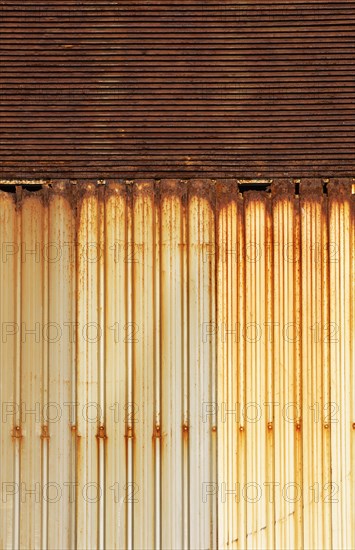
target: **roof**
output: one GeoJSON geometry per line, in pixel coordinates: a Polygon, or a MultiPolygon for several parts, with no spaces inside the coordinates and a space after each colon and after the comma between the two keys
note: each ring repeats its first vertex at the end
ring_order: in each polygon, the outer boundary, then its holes
{"type": "Polygon", "coordinates": [[[248,178],[353,176],[355,164],[354,98],[355,2],[317,1],[216,1],[187,0],[183,2],[161,0],[156,1],[46,0],[24,2],[3,0],[1,4],[1,113],[2,125],[0,177],[5,178],[74,178],[201,177],[248,178]]]}

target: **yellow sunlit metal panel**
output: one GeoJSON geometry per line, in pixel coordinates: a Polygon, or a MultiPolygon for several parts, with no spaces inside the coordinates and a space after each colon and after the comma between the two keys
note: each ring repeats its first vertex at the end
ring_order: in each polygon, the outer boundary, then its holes
{"type": "Polygon", "coordinates": [[[9,549],[241,549],[347,549],[355,547],[355,240],[354,191],[351,181],[276,181],[260,190],[225,181],[146,180],[75,184],[41,182],[41,190],[19,182],[0,191],[0,299],[1,487],[0,548],[9,549]]]}

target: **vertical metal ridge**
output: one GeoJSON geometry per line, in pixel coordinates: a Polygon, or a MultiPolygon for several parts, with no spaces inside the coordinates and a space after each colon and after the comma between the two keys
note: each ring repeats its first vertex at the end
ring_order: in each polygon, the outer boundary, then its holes
{"type": "Polygon", "coordinates": [[[77,238],[78,264],[77,269],[77,318],[79,334],[77,344],[77,397],[78,405],[77,428],[77,526],[77,548],[96,548],[98,543],[99,531],[98,519],[101,494],[103,489],[99,484],[99,439],[100,419],[101,415],[99,397],[99,385],[100,381],[99,360],[100,343],[103,328],[99,323],[99,297],[98,288],[100,257],[100,252],[98,246],[99,224],[99,202],[97,188],[92,184],[86,184],[80,208],[77,238]]]}
{"type": "Polygon", "coordinates": [[[128,486],[127,448],[126,428],[129,414],[127,389],[129,365],[128,360],[128,343],[126,338],[129,312],[131,306],[128,294],[130,288],[128,280],[128,222],[130,206],[125,184],[116,182],[109,185],[106,191],[105,208],[106,212],[105,235],[105,282],[106,286],[105,301],[105,324],[106,328],[105,351],[105,386],[106,396],[105,409],[107,433],[105,463],[105,543],[108,548],[124,549],[128,547],[127,536],[128,507],[127,498],[131,491],[128,486]]]}
{"type": "Polygon", "coordinates": [[[211,294],[214,288],[215,260],[215,255],[213,250],[215,241],[214,230],[214,213],[210,201],[213,190],[209,184],[204,185],[201,180],[192,181],[189,190],[187,210],[188,222],[188,237],[189,241],[188,252],[189,321],[189,423],[184,429],[189,442],[189,519],[190,523],[189,538],[189,547],[210,547],[210,512],[212,504],[211,496],[204,503],[201,498],[201,489],[204,483],[209,483],[211,479],[211,418],[206,422],[201,422],[201,408],[205,402],[212,402],[210,371],[213,358],[211,341],[201,342],[201,327],[203,323],[215,323],[211,294]]]}
{"type": "Polygon", "coordinates": [[[20,457],[21,479],[20,489],[21,493],[20,518],[21,527],[20,532],[20,547],[39,547],[41,543],[41,517],[43,492],[42,479],[42,457],[41,453],[42,443],[42,430],[41,425],[43,406],[42,380],[43,356],[43,287],[44,283],[43,274],[43,259],[41,247],[44,235],[44,212],[45,208],[42,195],[34,193],[27,197],[25,191],[21,208],[22,218],[21,253],[22,296],[21,305],[21,390],[20,406],[21,410],[21,452],[20,457]]]}
{"type": "MultiPolygon", "coordinates": [[[[125,439],[126,443],[126,455],[127,483],[125,487],[125,501],[127,504],[127,550],[133,550],[134,546],[133,530],[134,526],[133,521],[134,508],[131,493],[134,486],[133,467],[134,424],[131,420],[136,418],[132,416],[132,408],[135,404],[134,387],[133,340],[126,338],[127,346],[127,376],[126,397],[125,401],[127,408],[125,439]]],[[[127,293],[126,297],[127,319],[127,326],[132,328],[134,318],[133,314],[134,304],[133,264],[135,251],[134,242],[134,221],[132,188],[129,188],[129,196],[127,200],[127,255],[126,259],[127,293]]]]}
{"type": "Polygon", "coordinates": [[[184,469],[186,462],[188,435],[183,429],[188,426],[188,420],[184,414],[184,373],[186,369],[184,350],[187,344],[185,339],[186,311],[184,304],[184,291],[185,287],[184,264],[187,252],[186,247],[186,232],[183,200],[183,196],[186,191],[186,186],[175,181],[162,181],[160,185],[160,263],[161,280],[160,295],[161,329],[160,347],[162,398],[161,407],[161,438],[162,494],[162,537],[161,542],[162,548],[185,548],[183,535],[186,528],[184,516],[184,469]]]}
{"type": "MultiPolygon", "coordinates": [[[[322,379],[322,390],[323,409],[321,421],[323,425],[322,442],[322,463],[323,485],[326,491],[332,487],[331,450],[331,430],[332,426],[329,418],[331,411],[331,374],[330,351],[330,335],[333,331],[334,325],[330,313],[330,258],[334,253],[334,247],[329,238],[329,203],[328,196],[323,196],[322,212],[321,213],[323,219],[320,238],[322,243],[321,259],[322,263],[321,275],[322,279],[321,284],[322,289],[321,296],[321,313],[323,330],[322,337],[322,354],[323,358],[322,379]]],[[[323,544],[324,548],[332,548],[332,529],[331,504],[330,499],[324,498],[323,523],[323,544]]]]}
{"type": "Polygon", "coordinates": [[[47,429],[43,434],[43,441],[48,440],[48,491],[46,491],[48,498],[48,548],[53,549],[57,546],[75,548],[75,450],[76,428],[75,401],[76,384],[75,367],[75,344],[78,334],[75,327],[76,318],[75,311],[75,278],[76,268],[75,245],[75,220],[69,197],[65,194],[65,188],[61,182],[54,186],[52,191],[48,190],[47,212],[48,218],[48,237],[42,249],[48,272],[48,326],[43,328],[43,341],[48,347],[48,398],[43,413],[44,417],[43,422],[47,429]]]}
{"type": "MultiPolygon", "coordinates": [[[[43,409],[41,412],[41,465],[42,472],[41,479],[42,497],[41,502],[42,506],[41,517],[42,522],[41,529],[41,549],[47,550],[48,544],[48,497],[49,479],[48,475],[49,465],[49,443],[50,435],[48,423],[48,418],[44,418],[44,412],[49,401],[49,340],[47,331],[49,327],[49,260],[43,256],[41,259],[43,273],[42,274],[43,285],[42,289],[43,293],[42,297],[43,309],[41,326],[42,330],[41,338],[42,342],[42,362],[41,385],[43,409]]],[[[48,207],[45,207],[43,213],[43,234],[41,241],[44,245],[44,247],[49,245],[50,224],[49,211],[48,207]]],[[[48,188],[44,187],[43,201],[48,201],[48,188]]]]}
{"type": "Polygon", "coordinates": [[[324,365],[323,354],[323,343],[326,333],[322,317],[322,295],[323,247],[327,245],[322,241],[323,225],[326,221],[323,215],[323,184],[319,181],[307,186],[301,183],[300,192],[301,201],[302,247],[302,368],[303,375],[302,380],[303,389],[302,419],[300,428],[303,436],[303,484],[304,524],[304,545],[314,547],[323,546],[328,543],[329,537],[325,540],[326,531],[323,522],[323,508],[320,504],[324,489],[323,470],[323,456],[322,447],[324,425],[323,427],[324,401],[322,379],[324,365]]]}
{"type": "Polygon", "coordinates": [[[295,199],[291,185],[284,184],[281,188],[276,185],[273,189],[273,253],[274,293],[273,297],[274,315],[272,321],[274,344],[274,364],[275,402],[274,406],[275,416],[275,423],[268,426],[269,431],[273,431],[273,436],[275,448],[275,478],[276,488],[275,511],[275,546],[282,548],[293,548],[295,544],[295,520],[299,499],[299,488],[296,481],[295,448],[296,426],[298,414],[294,399],[295,393],[295,355],[294,350],[299,328],[295,324],[294,297],[296,290],[296,284],[294,278],[294,262],[300,259],[295,259],[294,220],[295,199]]]}
{"type": "Polygon", "coordinates": [[[220,184],[217,200],[217,207],[218,211],[216,233],[216,276],[217,282],[216,289],[217,305],[216,326],[211,326],[209,332],[216,333],[217,349],[216,367],[217,375],[217,401],[211,404],[209,412],[212,415],[214,427],[217,431],[218,447],[218,472],[216,488],[217,495],[218,547],[238,548],[238,541],[241,537],[242,529],[238,513],[240,506],[232,496],[239,482],[238,467],[239,460],[238,435],[238,420],[240,401],[238,397],[238,390],[239,374],[241,365],[238,360],[238,353],[240,317],[238,313],[239,301],[239,288],[243,288],[238,276],[239,259],[238,254],[238,246],[243,248],[243,244],[238,237],[242,214],[239,197],[234,193],[230,185],[220,184]],[[229,497],[225,498],[222,493],[225,488],[231,492],[229,497]],[[231,193],[232,199],[230,203],[225,200],[231,193]]]}
{"type": "MultiPolygon", "coordinates": [[[[246,324],[247,288],[246,269],[247,245],[247,240],[245,220],[245,200],[243,196],[240,202],[240,212],[241,222],[237,233],[238,241],[238,255],[237,257],[239,290],[238,295],[238,319],[240,330],[241,330],[239,339],[240,343],[238,347],[238,363],[239,367],[238,378],[238,400],[240,404],[238,412],[239,413],[238,420],[237,451],[240,457],[240,462],[238,459],[238,483],[240,483],[240,487],[244,487],[247,479],[247,472],[246,468],[247,460],[247,452],[245,432],[245,416],[247,395],[246,392],[246,372],[247,368],[246,359],[246,340],[244,336],[246,324]]],[[[245,543],[247,532],[247,503],[245,498],[239,498],[238,515],[240,530],[237,541],[239,547],[242,548],[245,543]]]]}
{"type": "MultiPolygon", "coordinates": [[[[15,380],[15,406],[16,410],[15,417],[15,424],[13,428],[15,431],[14,436],[19,430],[21,435],[21,410],[19,406],[18,410],[16,405],[21,403],[21,338],[20,336],[21,332],[19,329],[16,340],[15,380]]],[[[22,281],[21,258],[21,254],[16,254],[15,278],[16,284],[16,308],[15,317],[17,326],[20,326],[21,322],[22,296],[22,281]]],[[[21,526],[20,521],[20,491],[17,491],[14,500],[14,522],[13,549],[19,547],[20,543],[20,530],[21,526]]],[[[20,487],[21,477],[21,470],[20,466],[21,454],[21,437],[15,439],[15,481],[20,487]]],[[[16,218],[16,234],[15,241],[17,250],[21,247],[22,225],[22,213],[18,212],[16,218]]]]}
{"type": "Polygon", "coordinates": [[[20,295],[17,284],[18,266],[18,257],[14,254],[18,240],[17,238],[18,216],[15,210],[16,206],[12,196],[0,192],[0,240],[4,254],[0,265],[0,278],[2,282],[8,281],[8,285],[0,284],[0,312],[2,329],[0,351],[0,385],[1,407],[0,440],[1,449],[7,449],[6,455],[2,455],[0,464],[1,509],[0,522],[0,547],[6,549],[13,549],[18,545],[19,527],[19,492],[15,490],[19,483],[19,441],[16,437],[16,426],[20,426],[19,412],[16,405],[19,401],[17,397],[17,391],[19,371],[19,336],[15,336],[18,324],[17,309],[18,295],[20,295]],[[8,332],[14,336],[9,337],[8,332]]]}
{"type": "MultiPolygon", "coordinates": [[[[16,213],[16,233],[14,241],[16,244],[16,250],[19,251],[16,255],[15,273],[16,291],[15,320],[17,328],[21,326],[22,296],[23,296],[22,287],[22,271],[21,267],[22,251],[22,212],[20,207],[16,213]]],[[[13,427],[15,436],[19,430],[21,436],[21,426],[22,418],[20,405],[21,401],[21,332],[19,328],[16,335],[15,384],[15,424],[13,427]]],[[[20,531],[21,527],[20,520],[20,491],[17,491],[14,498],[14,517],[13,550],[20,547],[20,531]]],[[[21,476],[21,437],[15,438],[15,455],[14,459],[15,475],[14,475],[16,486],[20,488],[21,476]]],[[[17,190],[17,195],[20,195],[20,190],[17,190]]]]}
{"type": "MultiPolygon", "coordinates": [[[[78,388],[77,384],[78,376],[77,356],[78,350],[78,337],[77,326],[75,323],[74,334],[70,354],[72,363],[70,371],[71,377],[71,402],[73,405],[71,409],[73,415],[69,418],[69,422],[71,433],[71,448],[72,452],[70,468],[70,481],[74,483],[74,504],[70,498],[71,507],[70,528],[70,546],[77,550],[78,534],[77,494],[78,466],[77,462],[78,452],[77,452],[79,440],[78,439],[78,388]]],[[[69,301],[71,313],[69,317],[73,320],[77,321],[78,309],[78,302],[77,298],[78,294],[78,283],[77,272],[79,263],[76,228],[75,223],[77,219],[78,212],[77,205],[72,208],[73,218],[69,234],[69,242],[73,242],[73,249],[72,256],[69,257],[70,275],[72,281],[70,286],[72,293],[71,300],[69,301]]],[[[63,186],[62,190],[66,189],[63,186]]]]}
{"type": "MultiPolygon", "coordinates": [[[[294,400],[296,411],[296,416],[294,425],[295,431],[295,482],[297,488],[303,488],[303,459],[302,436],[301,428],[302,426],[302,356],[302,333],[301,329],[302,309],[302,294],[301,290],[302,278],[302,253],[301,211],[300,198],[298,194],[294,200],[295,209],[294,212],[294,231],[293,235],[294,241],[294,255],[293,259],[295,284],[294,301],[295,307],[294,324],[296,329],[295,336],[295,346],[294,350],[295,356],[295,385],[294,400]]],[[[303,548],[304,533],[303,514],[303,494],[295,508],[295,548],[299,549],[303,548]]]]}
{"type": "MultiPolygon", "coordinates": [[[[162,375],[161,352],[161,331],[162,327],[161,310],[161,238],[160,215],[160,207],[154,209],[154,229],[153,260],[154,264],[153,277],[153,291],[155,328],[154,335],[154,417],[153,423],[155,427],[155,463],[154,512],[154,517],[155,521],[154,532],[154,546],[156,550],[160,550],[162,545],[162,438],[162,375]]],[[[160,192],[161,190],[160,183],[156,182],[154,191],[155,193],[155,206],[158,201],[156,199],[161,197],[160,192]]]]}
{"type": "MultiPolygon", "coordinates": [[[[181,198],[182,202],[182,241],[184,245],[184,249],[181,274],[182,280],[182,316],[183,328],[182,335],[181,352],[183,360],[182,404],[183,426],[188,426],[189,422],[190,366],[190,355],[189,357],[190,341],[189,329],[190,323],[189,300],[190,299],[189,284],[189,248],[190,244],[189,231],[188,206],[188,185],[184,182],[183,187],[184,191],[181,198]]],[[[183,482],[182,493],[182,502],[183,516],[182,527],[183,531],[181,535],[184,550],[190,549],[190,497],[189,492],[190,482],[189,459],[189,446],[188,433],[182,432],[183,455],[182,478],[183,482]]]]}
{"type": "Polygon", "coordinates": [[[267,214],[265,231],[266,247],[265,251],[266,299],[266,319],[267,327],[265,327],[265,357],[267,366],[265,380],[266,387],[265,391],[266,403],[266,411],[262,405],[263,415],[265,410],[264,428],[266,431],[266,471],[265,476],[268,484],[266,489],[268,493],[266,507],[266,525],[268,526],[266,536],[266,547],[269,549],[275,548],[275,498],[270,498],[270,488],[275,479],[275,459],[274,454],[275,434],[274,430],[275,422],[275,386],[274,365],[273,356],[275,343],[274,342],[275,313],[274,308],[275,291],[274,284],[274,261],[275,247],[273,231],[273,213],[271,195],[267,209],[267,214]]]}
{"type": "Polygon", "coordinates": [[[106,322],[106,296],[107,292],[105,268],[106,264],[106,252],[105,248],[106,242],[106,206],[105,187],[101,186],[98,190],[98,223],[97,232],[98,268],[97,286],[98,298],[98,313],[97,317],[99,329],[98,364],[99,375],[98,378],[98,399],[99,413],[97,439],[98,443],[98,462],[99,472],[98,477],[99,495],[98,518],[98,550],[103,550],[106,548],[105,543],[105,506],[106,498],[105,465],[106,443],[107,437],[106,414],[106,385],[105,368],[106,362],[105,347],[107,327],[106,322]]]}
{"type": "Polygon", "coordinates": [[[336,417],[332,419],[332,452],[331,456],[332,468],[332,489],[335,489],[336,496],[332,500],[332,517],[333,547],[338,548],[350,546],[354,537],[351,521],[351,456],[354,446],[351,414],[351,381],[354,370],[354,359],[351,361],[351,347],[354,340],[354,334],[351,330],[350,305],[349,298],[351,294],[351,257],[354,251],[350,249],[352,243],[351,230],[351,189],[350,184],[339,184],[336,189],[333,184],[329,184],[329,226],[330,242],[334,243],[337,254],[337,261],[330,263],[330,309],[331,317],[338,330],[338,336],[330,339],[330,355],[332,367],[331,382],[331,399],[335,406],[336,417]]]}
{"type": "MultiPolygon", "coordinates": [[[[355,195],[355,186],[353,183],[352,194],[350,205],[351,227],[350,231],[351,245],[351,294],[350,305],[351,311],[350,328],[351,348],[352,354],[350,362],[351,366],[351,384],[350,388],[351,410],[352,419],[351,420],[352,426],[351,424],[352,431],[350,435],[352,459],[351,468],[350,486],[352,492],[351,501],[355,502],[355,338],[352,336],[355,335],[355,195]]],[[[352,538],[351,545],[355,547],[355,529],[352,529],[352,538]]],[[[355,510],[353,506],[351,520],[353,526],[355,523],[355,510]]]]}
{"type": "Polygon", "coordinates": [[[155,500],[154,496],[155,486],[155,444],[153,437],[155,430],[154,378],[155,338],[156,324],[154,303],[155,237],[155,228],[154,181],[143,181],[133,183],[133,239],[134,247],[133,270],[133,335],[131,336],[133,344],[133,365],[134,403],[137,408],[138,416],[134,426],[134,459],[133,464],[134,482],[137,486],[138,494],[134,501],[133,541],[135,547],[146,549],[154,547],[154,541],[155,521],[154,516],[155,500]]]}

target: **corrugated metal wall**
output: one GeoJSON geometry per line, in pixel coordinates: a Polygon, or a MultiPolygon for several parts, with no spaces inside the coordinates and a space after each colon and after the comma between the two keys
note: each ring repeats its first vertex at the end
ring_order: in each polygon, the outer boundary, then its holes
{"type": "Polygon", "coordinates": [[[0,191],[0,202],[1,436],[1,548],[162,549],[355,548],[355,344],[355,233],[354,200],[350,182],[329,182],[326,194],[321,181],[301,181],[299,196],[291,184],[274,182],[271,191],[238,192],[237,185],[195,180],[191,182],[142,180],[128,183],[88,184],[75,190],[58,183],[33,193],[18,187],[16,195],[0,191]]]}
{"type": "Polygon", "coordinates": [[[1,102],[2,138],[1,177],[12,178],[27,177],[94,179],[122,177],[204,177],[254,177],[351,176],[355,169],[355,112],[354,108],[355,2],[351,0],[222,0],[79,0],[0,0],[1,102]]]}

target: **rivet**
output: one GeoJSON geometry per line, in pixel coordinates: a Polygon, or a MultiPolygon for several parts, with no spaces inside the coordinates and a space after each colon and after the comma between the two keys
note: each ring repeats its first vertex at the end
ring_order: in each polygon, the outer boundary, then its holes
{"type": "Polygon", "coordinates": [[[327,429],[329,428],[329,424],[325,423],[327,424],[324,424],[324,428],[327,429]]]}
{"type": "Polygon", "coordinates": [[[129,438],[133,438],[132,427],[128,427],[127,429],[127,433],[125,437],[129,438]]]}
{"type": "Polygon", "coordinates": [[[50,435],[49,437],[48,426],[42,426],[41,435],[41,439],[49,439],[50,435]]]}
{"type": "Polygon", "coordinates": [[[100,426],[99,429],[99,431],[97,435],[95,436],[98,438],[106,439],[105,427],[104,426],[100,426]]]}
{"type": "Polygon", "coordinates": [[[268,422],[268,429],[271,430],[272,430],[273,426],[272,422],[268,422]]]}
{"type": "Polygon", "coordinates": [[[156,425],[155,430],[155,437],[157,438],[161,438],[160,427],[160,425],[156,425]]]}
{"type": "Polygon", "coordinates": [[[242,433],[244,431],[244,427],[242,426],[241,425],[239,429],[242,433]]]}
{"type": "Polygon", "coordinates": [[[301,426],[301,424],[302,423],[298,422],[296,424],[296,429],[299,430],[300,430],[301,426]]]}
{"type": "Polygon", "coordinates": [[[212,429],[213,432],[216,432],[217,431],[217,427],[215,426],[213,426],[212,429]]]}
{"type": "Polygon", "coordinates": [[[13,437],[18,438],[19,438],[19,439],[23,437],[22,434],[21,426],[16,426],[13,434],[13,437]]]}

